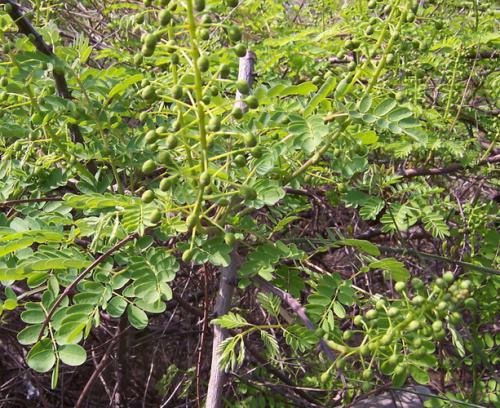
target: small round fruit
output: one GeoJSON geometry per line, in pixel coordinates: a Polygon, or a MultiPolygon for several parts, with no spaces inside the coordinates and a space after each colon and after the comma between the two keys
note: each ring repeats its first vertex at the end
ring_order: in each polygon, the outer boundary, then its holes
{"type": "Polygon", "coordinates": [[[151,85],[149,85],[142,89],[141,96],[146,100],[151,100],[155,98],[156,96],[156,92],[155,88],[151,85]]]}
{"type": "Polygon", "coordinates": [[[171,180],[167,178],[163,178],[160,182],[159,187],[161,191],[167,191],[169,188],[171,184],[171,180]]]}
{"type": "Polygon", "coordinates": [[[393,53],[389,53],[388,55],[387,53],[386,60],[387,64],[391,64],[394,61],[395,57],[393,53]]]}
{"type": "Polygon", "coordinates": [[[183,96],[183,89],[181,86],[177,85],[173,87],[172,92],[172,96],[173,98],[178,100],[182,98],[183,96]]]}
{"type": "Polygon", "coordinates": [[[155,224],[161,221],[162,217],[162,213],[159,210],[155,209],[152,213],[150,217],[150,222],[154,224],[155,224]]]}
{"type": "Polygon", "coordinates": [[[221,78],[224,79],[228,77],[230,73],[230,69],[228,65],[226,64],[221,64],[219,69],[220,75],[221,78]]]}
{"type": "Polygon", "coordinates": [[[423,342],[422,337],[415,337],[415,338],[412,343],[413,347],[416,349],[420,348],[421,347],[423,342]]]}
{"type": "Polygon", "coordinates": [[[146,133],[145,138],[146,143],[150,144],[155,142],[158,138],[158,135],[155,130],[151,130],[146,133]]]}
{"type": "Polygon", "coordinates": [[[247,50],[245,46],[245,45],[240,43],[241,44],[237,44],[234,48],[234,51],[237,56],[241,58],[246,56],[247,50]]]}
{"type": "Polygon", "coordinates": [[[422,304],[425,302],[425,298],[419,294],[412,299],[412,303],[417,306],[423,305],[422,304]]]}
{"type": "Polygon", "coordinates": [[[251,154],[254,158],[258,158],[262,157],[263,153],[263,150],[261,146],[256,146],[251,150],[251,154]]]}
{"type": "Polygon", "coordinates": [[[420,322],[417,320],[412,320],[407,327],[407,330],[411,332],[419,329],[420,327],[420,322]]]}
{"type": "Polygon", "coordinates": [[[357,326],[361,326],[363,322],[362,316],[360,315],[356,315],[353,320],[353,324],[357,326]]]}
{"type": "Polygon", "coordinates": [[[370,310],[368,310],[365,315],[368,320],[372,320],[376,318],[378,314],[376,310],[372,309],[370,310]]]}
{"type": "Polygon", "coordinates": [[[443,324],[441,320],[437,320],[432,323],[432,329],[434,332],[438,332],[443,328],[443,324]]]}
{"type": "Polygon", "coordinates": [[[352,330],[347,330],[343,332],[342,336],[343,340],[347,341],[351,339],[353,337],[354,333],[352,330]]]}
{"type": "Polygon", "coordinates": [[[387,311],[387,315],[390,317],[395,317],[399,314],[399,310],[398,308],[393,306],[394,307],[390,307],[387,311]]]}
{"type": "Polygon", "coordinates": [[[228,232],[227,231],[224,235],[224,239],[225,243],[229,246],[233,246],[235,242],[235,237],[234,233],[228,232]]]}
{"type": "Polygon", "coordinates": [[[399,281],[398,283],[397,281],[394,287],[394,289],[398,292],[403,292],[401,291],[405,290],[405,286],[406,286],[404,282],[399,281]]]}
{"type": "Polygon", "coordinates": [[[207,125],[207,129],[212,132],[216,132],[220,130],[221,128],[221,120],[219,117],[215,116],[209,120],[209,121],[207,125]]]}
{"type": "Polygon", "coordinates": [[[233,42],[237,42],[241,40],[242,38],[242,32],[240,28],[238,26],[234,25],[228,28],[228,36],[233,42]]]}
{"type": "Polygon", "coordinates": [[[143,60],[143,55],[139,53],[134,56],[133,62],[135,66],[140,66],[142,64],[143,60]]]}
{"type": "Polygon", "coordinates": [[[158,35],[154,33],[151,33],[145,36],[144,43],[145,47],[149,49],[154,49],[156,46],[159,40],[159,39],[158,35]]]}
{"type": "Polygon", "coordinates": [[[250,88],[248,82],[245,80],[238,80],[236,83],[236,87],[239,92],[245,95],[246,95],[250,92],[250,88]]]}
{"type": "Polygon", "coordinates": [[[155,196],[154,192],[151,190],[147,190],[142,194],[141,198],[142,202],[148,204],[146,203],[150,203],[154,200],[155,196]]]}
{"type": "Polygon", "coordinates": [[[454,278],[454,276],[452,272],[451,271],[447,271],[443,274],[442,278],[449,284],[453,282],[454,278]]]}
{"type": "Polygon", "coordinates": [[[371,0],[368,2],[368,6],[367,4],[368,9],[373,9],[375,8],[377,4],[376,0],[371,0]]]}
{"type": "Polygon", "coordinates": [[[242,186],[240,190],[241,195],[247,200],[255,200],[257,197],[257,192],[252,188],[248,186],[242,186]]]}
{"type": "Polygon", "coordinates": [[[172,53],[171,58],[171,63],[174,65],[178,65],[180,61],[179,57],[177,53],[172,53]]]}
{"type": "Polygon", "coordinates": [[[202,28],[201,30],[200,28],[198,35],[201,40],[205,41],[209,40],[210,36],[210,31],[208,29],[202,28]]]}
{"type": "Polygon", "coordinates": [[[250,132],[244,134],[243,139],[244,143],[246,147],[255,147],[257,144],[257,139],[256,135],[250,132]]]}
{"type": "Polygon", "coordinates": [[[201,12],[205,9],[206,5],[206,4],[205,0],[195,0],[194,5],[196,11],[201,12]]]}
{"type": "Polygon", "coordinates": [[[210,65],[208,57],[205,55],[201,56],[200,56],[197,61],[197,65],[199,69],[201,72],[205,72],[208,71],[210,65]]]}
{"type": "Polygon", "coordinates": [[[463,289],[470,289],[472,285],[472,282],[469,280],[465,280],[460,283],[460,287],[463,289]]]}
{"type": "Polygon", "coordinates": [[[208,171],[204,171],[200,176],[199,180],[199,184],[201,187],[205,187],[209,185],[211,181],[211,177],[208,171]]]}
{"type": "Polygon", "coordinates": [[[253,95],[248,95],[244,100],[244,101],[250,109],[255,109],[258,107],[259,103],[259,102],[257,97],[253,95]]]}
{"type": "Polygon", "coordinates": [[[225,0],[226,5],[233,8],[237,6],[239,1],[240,0],[225,0]]]}
{"type": "Polygon", "coordinates": [[[242,118],[243,116],[243,112],[241,108],[239,107],[234,107],[231,113],[234,118],[238,120],[242,118]]]}
{"type": "Polygon", "coordinates": [[[237,167],[241,167],[240,168],[245,166],[247,161],[246,160],[245,156],[241,155],[237,155],[234,159],[234,163],[237,167]]]}
{"type": "Polygon", "coordinates": [[[414,13],[413,12],[409,12],[411,13],[408,13],[406,17],[406,21],[412,23],[410,22],[414,22],[416,17],[414,13]]]}
{"type": "Polygon", "coordinates": [[[186,262],[190,262],[193,257],[194,254],[192,249],[187,249],[187,250],[183,252],[182,257],[182,261],[188,263],[186,262]]]}
{"type": "Polygon", "coordinates": [[[152,173],[153,173],[156,168],[155,162],[153,160],[149,159],[143,163],[142,169],[142,173],[148,175],[152,173]]]}
{"type": "Polygon", "coordinates": [[[374,31],[374,27],[371,25],[370,25],[366,28],[365,33],[367,35],[372,35],[374,31]]]}
{"type": "Polygon", "coordinates": [[[186,219],[186,225],[189,230],[191,230],[197,224],[198,220],[198,216],[195,214],[190,214],[186,219]]]}
{"type": "Polygon", "coordinates": [[[464,301],[464,305],[466,309],[472,310],[476,308],[477,306],[477,301],[473,298],[468,298],[464,301]]]}
{"type": "Polygon", "coordinates": [[[165,143],[166,143],[167,150],[168,149],[172,149],[176,148],[178,144],[178,140],[176,136],[172,134],[168,136],[165,143]]]}
{"type": "Polygon", "coordinates": [[[385,301],[382,299],[381,299],[376,302],[375,307],[377,311],[383,311],[385,306],[385,301]]]}
{"type": "Polygon", "coordinates": [[[372,370],[370,368],[366,368],[362,373],[362,378],[365,380],[367,380],[371,378],[372,376],[372,370]]]}
{"type": "Polygon", "coordinates": [[[171,13],[168,9],[165,9],[160,12],[159,17],[160,24],[163,26],[167,26],[170,22],[172,18],[172,14],[171,13]]]}

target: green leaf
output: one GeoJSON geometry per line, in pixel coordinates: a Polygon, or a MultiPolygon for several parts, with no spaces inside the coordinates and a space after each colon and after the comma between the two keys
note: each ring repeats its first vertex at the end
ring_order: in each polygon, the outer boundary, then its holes
{"type": "Polygon", "coordinates": [[[26,359],[29,367],[38,372],[43,373],[50,371],[54,365],[56,361],[56,356],[53,347],[53,345],[50,339],[43,339],[35,344],[28,354],[26,359]]]}
{"type": "Polygon", "coordinates": [[[315,92],[317,89],[316,85],[309,81],[296,85],[292,85],[285,88],[281,91],[279,95],[283,97],[285,96],[294,95],[307,95],[312,92],[315,92]]]}
{"type": "Polygon", "coordinates": [[[372,269],[380,269],[390,272],[391,278],[397,281],[406,281],[410,278],[410,274],[402,262],[399,261],[394,258],[385,258],[385,259],[373,262],[368,265],[372,269]]]}
{"type": "Polygon", "coordinates": [[[304,111],[304,116],[309,116],[316,107],[331,93],[334,88],[336,84],[336,79],[332,76],[325,81],[319,90],[311,100],[307,106],[304,111]]]}
{"type": "Polygon", "coordinates": [[[131,304],[129,304],[127,308],[127,313],[128,319],[131,325],[135,328],[139,330],[143,330],[148,324],[148,318],[145,312],[136,306],[131,304]]]}
{"type": "Polygon", "coordinates": [[[312,153],[321,143],[323,139],[329,132],[328,127],[324,123],[322,116],[311,116],[306,119],[299,119],[289,124],[289,131],[295,136],[294,141],[294,146],[298,149],[302,149],[307,154],[312,153]]]}
{"type": "Polygon", "coordinates": [[[143,74],[136,74],[115,85],[110,91],[108,95],[108,99],[110,99],[116,95],[122,94],[122,93],[132,85],[140,81],[144,78],[143,74]]]}
{"type": "Polygon", "coordinates": [[[106,311],[108,312],[111,317],[116,318],[120,317],[125,311],[127,304],[126,300],[123,297],[115,296],[108,303],[106,307],[106,311]]]}
{"type": "Polygon", "coordinates": [[[389,98],[384,100],[374,109],[373,114],[380,117],[380,116],[384,116],[386,115],[397,106],[397,101],[391,98],[389,98]]]}
{"type": "Polygon", "coordinates": [[[38,324],[34,325],[28,326],[27,327],[20,331],[17,335],[17,339],[21,345],[28,345],[35,344],[37,341],[40,334],[40,332],[42,328],[42,324],[38,324]]]}
{"type": "Polygon", "coordinates": [[[335,245],[339,245],[352,246],[357,248],[373,256],[378,256],[380,255],[380,251],[377,246],[376,246],[370,242],[365,240],[351,239],[343,239],[345,240],[340,240],[335,242],[335,245]]]}
{"type": "Polygon", "coordinates": [[[369,94],[365,96],[359,101],[358,108],[359,112],[364,113],[368,112],[372,104],[372,98],[369,94]]]}
{"type": "Polygon", "coordinates": [[[356,134],[356,136],[355,137],[359,139],[363,145],[369,145],[373,144],[377,142],[379,138],[376,132],[371,130],[367,131],[366,131],[356,134]]]}
{"type": "Polygon", "coordinates": [[[344,307],[341,303],[337,302],[334,302],[333,309],[335,315],[341,319],[344,319],[346,316],[346,311],[344,307]]]}
{"type": "Polygon", "coordinates": [[[250,325],[242,316],[232,312],[228,312],[228,313],[224,315],[212,320],[210,324],[216,324],[224,328],[233,329],[248,326],[250,325]]]}
{"type": "Polygon", "coordinates": [[[81,346],[77,344],[71,344],[65,345],[60,347],[58,352],[61,360],[64,363],[71,366],[78,366],[82,364],[86,361],[87,355],[86,350],[81,346]]]}
{"type": "Polygon", "coordinates": [[[410,373],[410,374],[415,381],[419,384],[425,385],[429,383],[430,379],[429,375],[427,371],[427,370],[421,368],[413,365],[411,365],[409,369],[410,373]]]}

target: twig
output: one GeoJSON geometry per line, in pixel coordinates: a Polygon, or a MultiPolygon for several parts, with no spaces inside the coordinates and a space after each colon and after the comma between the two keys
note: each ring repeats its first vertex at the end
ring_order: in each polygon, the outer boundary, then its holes
{"type": "Polygon", "coordinates": [[[202,316],[203,326],[202,331],[200,337],[200,342],[197,359],[196,372],[196,388],[197,404],[198,408],[201,408],[201,371],[203,359],[204,347],[205,339],[208,328],[209,297],[208,296],[208,276],[207,267],[206,264],[203,268],[203,281],[204,299],[203,318],[202,316]]]}
{"type": "MultiPolygon", "coordinates": [[[[259,276],[255,276],[251,280],[264,290],[272,293],[277,296],[290,307],[309,330],[314,332],[317,329],[307,315],[304,308],[299,301],[294,298],[288,293],[268,282],[259,276]]],[[[323,339],[319,339],[319,346],[321,349],[331,361],[335,361],[336,358],[332,350],[323,339]]]]}
{"type": "Polygon", "coordinates": [[[47,327],[48,323],[59,305],[60,305],[62,301],[76,286],[86,275],[110,256],[121,248],[126,244],[140,236],[137,232],[128,236],[116,244],[111,248],[97,258],[81,273],[74,279],[72,283],[68,286],[64,290],[54,303],[48,313],[42,325],[38,341],[42,336],[45,328],[47,327]]]}
{"type": "Polygon", "coordinates": [[[30,198],[31,199],[19,199],[7,201],[0,203],[0,208],[12,207],[13,206],[20,204],[30,203],[51,202],[60,201],[64,198],[60,196],[56,196],[54,197],[30,198]]]}
{"type": "MultiPolygon", "coordinates": [[[[55,55],[51,46],[46,43],[41,35],[35,29],[27,18],[22,14],[20,5],[10,0],[0,0],[0,4],[9,4],[11,7],[9,13],[10,16],[18,28],[19,32],[27,36],[39,52],[52,58],[58,60],[57,56],[55,55]]],[[[54,80],[58,93],[61,97],[69,100],[73,99],[65,78],[64,73],[53,71],[54,80]]],[[[72,139],[74,143],[83,143],[84,141],[79,128],[76,124],[70,124],[69,126],[72,139]]]]}
{"type": "Polygon", "coordinates": [[[448,166],[439,168],[419,168],[402,170],[398,173],[405,178],[410,178],[420,176],[433,175],[437,175],[446,174],[477,167],[500,162],[500,154],[497,155],[491,156],[485,159],[480,161],[475,165],[466,166],[459,163],[453,163],[448,166]]]}

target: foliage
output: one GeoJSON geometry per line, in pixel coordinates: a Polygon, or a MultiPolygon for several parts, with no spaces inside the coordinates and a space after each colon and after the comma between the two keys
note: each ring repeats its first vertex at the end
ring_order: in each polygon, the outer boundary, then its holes
{"type": "MultiPolygon", "coordinates": [[[[252,364],[246,345],[254,342],[272,365],[280,368],[287,357],[298,363],[285,369],[298,386],[322,389],[316,401],[325,404],[345,382],[341,403],[348,403],[381,384],[402,387],[409,383],[430,384],[433,374],[441,377],[443,400],[432,400],[433,407],[451,400],[496,404],[492,369],[498,362],[493,326],[498,310],[498,174],[493,167],[498,161],[498,73],[495,50],[500,38],[495,30],[498,11],[492,2],[376,0],[287,2],[171,0],[139,3],[111,1],[102,6],[103,32],[66,37],[57,28],[73,27],[57,4],[31,1],[26,15],[55,53],[40,53],[35,35],[18,35],[11,1],[0,1],[0,157],[0,280],[4,292],[0,308],[5,324],[15,319],[24,322],[16,337],[25,348],[27,365],[38,373],[52,372],[51,386],[56,389],[63,366],[80,366],[88,360],[86,343],[99,328],[118,321],[137,330],[152,330],[152,319],[162,317],[187,278],[198,279],[209,268],[227,268],[239,257],[238,298],[253,300],[210,322],[232,331],[220,347],[223,368],[233,372],[242,400],[232,399],[233,406],[284,406],[279,394],[262,395],[263,385],[245,379],[240,367],[252,364]],[[256,276],[302,302],[314,330],[292,312],[298,312],[277,295],[255,291],[256,276]],[[239,57],[249,57],[247,49],[256,53],[255,82],[238,79],[239,57]],[[316,351],[322,343],[335,352],[335,362],[316,351]],[[340,252],[349,257],[347,270],[335,263],[340,252]],[[461,385],[456,369],[465,370],[471,383],[461,385]],[[64,76],[71,98],[60,86],[64,76]]],[[[182,369],[170,362],[155,387],[163,398],[182,369]]],[[[187,367],[181,376],[182,398],[193,397],[194,369],[187,367]]],[[[275,374],[259,367],[257,377],[275,381],[275,374]]]]}

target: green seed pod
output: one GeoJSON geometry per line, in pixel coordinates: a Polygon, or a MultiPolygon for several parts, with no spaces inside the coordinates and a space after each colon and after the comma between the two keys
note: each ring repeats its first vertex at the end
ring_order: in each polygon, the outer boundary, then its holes
{"type": "Polygon", "coordinates": [[[182,261],[188,263],[186,262],[190,262],[193,257],[194,254],[192,249],[187,249],[182,255],[182,261]]]}
{"type": "Polygon", "coordinates": [[[162,213],[158,210],[157,209],[153,211],[150,217],[150,222],[154,224],[155,224],[161,221],[162,217],[162,213]]]}
{"type": "Polygon", "coordinates": [[[245,95],[246,95],[250,92],[250,88],[248,82],[245,80],[238,80],[236,83],[236,87],[239,92],[245,95]]]}
{"type": "Polygon", "coordinates": [[[212,132],[216,132],[220,130],[221,128],[221,121],[219,117],[213,116],[209,121],[207,125],[207,129],[212,132]]]}
{"type": "Polygon", "coordinates": [[[141,198],[142,202],[148,204],[146,203],[150,203],[154,200],[155,196],[154,192],[151,190],[147,190],[142,194],[141,198]]]}
{"type": "Polygon", "coordinates": [[[243,116],[243,112],[241,108],[239,107],[234,107],[231,114],[232,114],[233,117],[238,120],[242,118],[243,116]]]}
{"type": "Polygon", "coordinates": [[[242,32],[239,26],[234,25],[228,28],[228,36],[233,42],[237,42],[241,40],[242,38],[242,32]]]}
{"type": "Polygon", "coordinates": [[[208,29],[202,28],[201,28],[198,33],[198,37],[202,40],[205,41],[209,40],[210,36],[210,33],[208,29]]]}
{"type": "Polygon", "coordinates": [[[161,191],[166,191],[170,188],[171,184],[171,180],[167,178],[163,178],[160,182],[159,187],[161,191]]]}
{"type": "Polygon", "coordinates": [[[210,64],[208,57],[206,55],[202,55],[204,56],[199,57],[197,61],[197,65],[199,69],[201,72],[205,72],[208,71],[210,64]]]}
{"type": "Polygon", "coordinates": [[[220,77],[223,79],[225,79],[229,76],[230,72],[230,70],[229,66],[225,64],[221,64],[219,69],[220,73],[220,77]]]}
{"type": "Polygon", "coordinates": [[[200,176],[199,180],[199,184],[201,187],[205,187],[209,185],[211,181],[211,177],[208,171],[204,171],[200,176]]]}
{"type": "Polygon", "coordinates": [[[154,87],[150,85],[149,85],[144,88],[143,89],[141,93],[142,98],[146,100],[151,100],[156,98],[156,91],[154,87]]]}
{"type": "Polygon", "coordinates": [[[150,159],[143,163],[142,169],[142,173],[146,175],[153,173],[156,168],[155,162],[154,161],[150,159]]]}
{"type": "Polygon", "coordinates": [[[245,156],[241,155],[237,155],[234,159],[234,162],[237,167],[244,167],[246,164],[246,160],[245,156]]]}
{"type": "Polygon", "coordinates": [[[205,0],[195,0],[194,5],[196,11],[201,12],[205,9],[206,5],[205,0]]]}
{"type": "Polygon", "coordinates": [[[166,140],[166,145],[167,149],[174,149],[176,148],[178,144],[178,140],[176,136],[172,134],[168,136],[166,140]]]}
{"type": "Polygon", "coordinates": [[[252,147],[256,146],[257,142],[257,138],[255,135],[255,134],[249,132],[244,134],[243,139],[244,143],[246,147],[252,147]]]}
{"type": "Polygon", "coordinates": [[[227,245],[232,247],[234,244],[236,240],[234,234],[230,232],[226,232],[224,235],[224,240],[227,245]]]}
{"type": "Polygon", "coordinates": [[[245,45],[241,44],[237,44],[234,48],[234,51],[237,56],[241,58],[244,57],[245,57],[247,50],[245,46],[245,45]]]}
{"type": "Polygon", "coordinates": [[[159,15],[159,19],[161,26],[165,26],[164,27],[168,25],[172,19],[172,15],[170,11],[167,9],[165,9],[161,11],[159,15]]]}

